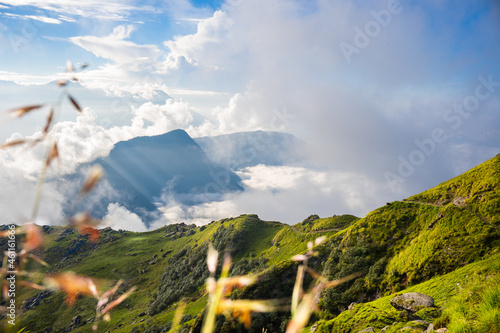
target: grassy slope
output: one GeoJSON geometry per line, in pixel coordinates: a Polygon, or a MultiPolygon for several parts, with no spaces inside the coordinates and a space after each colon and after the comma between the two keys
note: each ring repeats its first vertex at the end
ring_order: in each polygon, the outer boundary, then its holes
{"type": "MultiPolygon", "coordinates": [[[[359,305],[352,311],[346,311],[334,319],[320,324],[322,332],[357,332],[366,327],[381,328],[397,319],[397,312],[388,303],[394,292],[407,288],[405,291],[418,291],[435,297],[438,304],[444,305],[448,302],[452,303],[459,289],[456,284],[478,283],[485,288],[488,284],[483,277],[490,275],[498,275],[500,268],[500,231],[500,157],[498,156],[459,176],[454,178],[418,195],[413,196],[401,202],[393,202],[372,212],[349,228],[342,242],[346,243],[360,235],[366,235],[379,244],[386,247],[385,255],[390,259],[384,273],[383,286],[389,291],[387,296],[370,303],[359,305]],[[473,283],[470,276],[476,276],[473,283]],[[474,264],[481,259],[485,260],[474,264]]],[[[403,327],[403,323],[392,328],[396,331],[403,327]]]]}
{"type": "MultiPolygon", "coordinates": [[[[237,232],[245,231],[244,252],[238,254],[239,258],[266,252],[269,259],[277,256],[269,248],[273,247],[272,241],[278,232],[289,227],[277,222],[265,222],[252,215],[245,215],[237,218],[214,222],[204,228],[180,227],[179,230],[192,230],[194,234],[187,236],[181,236],[182,231],[174,231],[176,226],[166,227],[146,233],[120,232],[105,230],[95,248],[86,238],[71,232],[71,228],[55,227],[45,237],[44,251],[40,251],[40,255],[52,266],[48,269],[32,267],[48,274],[58,271],[73,271],[78,274],[90,276],[98,280],[103,291],[108,289],[120,279],[125,280],[127,286],[135,285],[139,287],[136,292],[114,311],[111,322],[99,325],[103,329],[111,329],[118,332],[129,332],[134,323],[139,323],[143,318],[152,323],[165,323],[172,320],[175,305],[166,311],[152,318],[139,317],[139,313],[146,312],[152,295],[158,288],[163,271],[168,269],[167,259],[187,245],[197,246],[207,242],[219,227],[233,225],[237,232]],[[79,242],[84,244],[77,253],[67,254],[68,249],[74,249],[79,242]],[[158,256],[155,265],[150,265],[154,255],[158,256]],[[180,238],[171,239],[172,235],[180,238]]],[[[21,327],[27,325],[34,331],[51,325],[61,329],[70,325],[73,317],[80,314],[84,319],[92,318],[95,312],[95,301],[88,298],[80,298],[73,307],[65,306],[63,295],[54,293],[42,301],[36,309],[25,312],[20,319],[21,327]]],[[[206,297],[201,294],[192,298],[192,302],[188,307],[187,313],[197,314],[206,305],[206,297]]],[[[25,290],[17,301],[21,303],[26,299],[40,293],[37,291],[25,290]]],[[[90,324],[72,331],[77,332],[89,332],[90,324]]],[[[306,244],[300,243],[302,247],[294,244],[293,249],[306,250],[306,244]]]]}
{"type": "MultiPolygon", "coordinates": [[[[385,248],[385,256],[390,260],[384,272],[382,287],[389,293],[406,288],[430,288],[432,280],[444,297],[434,296],[440,302],[451,297],[443,287],[445,283],[438,283],[442,277],[433,277],[442,274],[452,277],[460,271],[452,272],[457,268],[496,254],[499,248],[500,175],[500,158],[496,157],[464,174],[427,191],[401,202],[394,202],[372,212],[362,219],[347,215],[327,218],[310,218],[294,226],[262,221],[254,215],[244,215],[211,223],[204,228],[182,225],[167,226],[147,233],[119,232],[105,229],[96,247],[82,236],[68,232],[62,227],[54,228],[46,237],[45,251],[39,254],[52,266],[47,272],[72,270],[79,274],[91,276],[99,280],[103,289],[109,289],[118,279],[124,279],[126,287],[134,285],[140,287],[133,295],[113,311],[111,322],[99,324],[102,329],[117,332],[129,332],[132,327],[141,323],[152,324],[163,324],[172,320],[175,304],[153,317],[138,315],[147,311],[150,299],[158,289],[162,273],[169,269],[168,259],[187,245],[195,247],[207,242],[221,226],[234,226],[234,231],[244,234],[244,250],[237,255],[235,261],[245,257],[263,256],[269,259],[268,265],[274,265],[306,250],[308,242],[323,234],[329,237],[342,237],[341,246],[355,241],[359,235],[366,235],[385,248]],[[81,250],[68,254],[68,249],[76,249],[79,245],[81,250]],[[158,258],[155,264],[150,264],[155,254],[158,258]],[[432,278],[429,282],[417,284],[432,278]]],[[[63,295],[54,293],[41,302],[35,309],[28,311],[20,317],[20,326],[27,325],[35,331],[48,326],[63,329],[69,326],[73,317],[80,314],[84,319],[93,318],[95,302],[87,298],[80,298],[74,307],[67,307],[62,301],[63,295]]],[[[366,317],[361,310],[372,316],[379,314],[387,321],[395,315],[381,299],[362,307],[353,318],[345,321],[359,327],[360,318],[366,317]],[[370,306],[380,310],[372,312],[370,306]]],[[[201,311],[206,303],[205,289],[201,285],[197,293],[189,295],[187,313],[195,314],[201,311]]],[[[18,300],[33,296],[40,292],[28,290],[18,300]]],[[[90,332],[90,325],[86,325],[72,332],[90,332]]],[[[337,321],[348,315],[343,313],[337,321]]]]}
{"type": "MultiPolygon", "coordinates": [[[[430,280],[408,288],[403,292],[418,292],[426,294],[434,298],[436,307],[448,307],[456,301],[465,292],[469,292],[470,288],[480,285],[487,288],[498,288],[498,279],[500,276],[500,254],[496,254],[484,260],[470,264],[445,275],[436,277],[430,280]]],[[[318,333],[323,332],[357,332],[368,327],[373,327],[377,331],[387,325],[391,325],[392,321],[398,320],[398,311],[393,308],[389,303],[390,299],[403,293],[399,292],[378,299],[372,302],[357,305],[351,310],[345,311],[331,321],[318,321],[318,333]]],[[[405,321],[401,321],[386,332],[395,332],[407,325],[405,321]]],[[[439,317],[435,322],[439,325],[439,317]]]]}

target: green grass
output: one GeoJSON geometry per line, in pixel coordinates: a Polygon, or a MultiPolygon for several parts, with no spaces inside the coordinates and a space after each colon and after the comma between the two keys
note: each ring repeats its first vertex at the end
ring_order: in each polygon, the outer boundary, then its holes
{"type": "MultiPolygon", "coordinates": [[[[348,214],[323,218],[313,216],[293,226],[260,220],[256,215],[245,215],[213,222],[201,228],[184,224],[170,225],[147,233],[120,232],[104,229],[98,244],[93,244],[77,233],[68,233],[66,227],[54,227],[45,237],[44,247],[35,253],[51,264],[50,268],[44,268],[37,264],[30,264],[29,268],[40,272],[30,280],[40,283],[44,272],[49,274],[69,270],[98,279],[101,290],[110,289],[119,279],[123,279],[127,288],[134,285],[139,288],[127,300],[112,311],[110,322],[99,324],[104,331],[127,332],[135,326],[164,325],[172,320],[177,302],[173,302],[163,311],[153,316],[139,314],[147,312],[150,302],[158,291],[163,274],[170,269],[169,259],[188,245],[192,252],[218,235],[238,248],[232,260],[234,267],[243,267],[251,262],[268,262],[263,266],[251,266],[261,271],[271,272],[274,265],[279,272],[268,287],[265,281],[259,281],[264,290],[275,291],[284,278],[293,284],[291,257],[307,250],[307,243],[322,235],[334,240],[320,247],[320,257],[314,265],[320,271],[335,256],[356,252],[356,248],[369,245],[377,249],[377,253],[367,253],[374,263],[383,258],[388,264],[381,266],[381,279],[370,278],[372,291],[377,290],[382,297],[373,302],[356,305],[352,311],[344,311],[334,319],[327,313],[322,314],[321,331],[344,332],[356,332],[368,326],[378,329],[395,323],[387,332],[397,331],[409,323],[398,321],[398,312],[390,306],[389,301],[396,291],[417,291],[434,297],[438,307],[445,310],[437,312],[423,311],[421,315],[439,325],[447,325],[456,332],[497,332],[499,319],[500,223],[500,157],[496,157],[460,176],[401,202],[393,202],[373,211],[361,219],[348,214]]],[[[65,330],[76,315],[81,315],[84,320],[95,316],[95,300],[81,297],[73,307],[65,306],[63,294],[54,293],[33,310],[19,313],[19,323],[30,331],[37,331],[44,327],[53,326],[55,330],[65,330]]],[[[195,315],[203,311],[207,301],[204,284],[200,282],[195,292],[184,296],[188,298],[187,314],[195,315]]],[[[24,288],[17,299],[20,303],[40,292],[24,288]]],[[[87,324],[72,331],[89,333],[91,325],[87,324]]],[[[187,264],[183,258],[176,263],[187,264]]],[[[359,291],[368,285],[361,283],[359,291]]]]}
{"type": "MultiPolygon", "coordinates": [[[[454,328],[470,326],[475,329],[469,332],[488,332],[479,330],[479,325],[496,327],[500,324],[497,314],[500,304],[500,292],[499,288],[500,270],[500,253],[485,260],[471,264],[445,275],[436,277],[423,283],[408,288],[404,292],[418,292],[434,297],[436,307],[445,309],[442,318],[436,319],[436,323],[440,322],[449,323],[450,332],[455,332],[454,328]]],[[[399,292],[378,299],[372,302],[356,305],[352,311],[346,310],[334,319],[319,322],[319,332],[357,332],[367,327],[382,328],[396,320],[399,312],[390,305],[390,299],[403,293],[399,292]]],[[[391,328],[390,332],[406,326],[407,322],[402,322],[391,328]]]]}

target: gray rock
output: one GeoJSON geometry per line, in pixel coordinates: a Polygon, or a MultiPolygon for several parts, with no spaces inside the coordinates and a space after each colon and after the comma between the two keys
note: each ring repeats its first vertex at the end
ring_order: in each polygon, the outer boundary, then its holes
{"type": "Polygon", "coordinates": [[[383,328],[382,329],[380,332],[381,333],[385,333],[390,327],[391,326],[386,326],[383,328]]]}
{"type": "Polygon", "coordinates": [[[423,333],[430,333],[434,331],[434,325],[431,323],[423,333]]]}
{"type": "Polygon", "coordinates": [[[447,333],[448,331],[448,329],[446,328],[441,328],[435,331],[437,333],[447,333]]]}
{"type": "Polygon", "coordinates": [[[422,308],[429,307],[434,307],[434,299],[427,295],[415,292],[407,293],[395,297],[390,300],[391,305],[398,310],[405,310],[413,313],[417,311],[422,308]]]}
{"type": "Polygon", "coordinates": [[[403,331],[401,332],[408,330],[413,331],[413,327],[409,326],[407,326],[400,329],[400,331],[403,331]]]}
{"type": "Polygon", "coordinates": [[[316,331],[318,324],[316,323],[310,328],[310,332],[313,333],[316,331]]]}
{"type": "Polygon", "coordinates": [[[373,328],[371,327],[370,327],[363,329],[364,330],[358,332],[358,333],[362,333],[375,332],[373,328]]]}

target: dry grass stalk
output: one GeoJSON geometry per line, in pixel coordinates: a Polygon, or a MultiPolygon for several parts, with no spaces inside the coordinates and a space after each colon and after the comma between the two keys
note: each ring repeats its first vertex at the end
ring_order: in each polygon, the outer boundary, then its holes
{"type": "Polygon", "coordinates": [[[34,110],[36,110],[41,108],[46,104],[39,104],[35,105],[31,105],[23,107],[15,108],[16,109],[11,109],[10,112],[14,114],[14,117],[18,118],[23,116],[28,113],[34,110]]]}
{"type": "Polygon", "coordinates": [[[2,149],[12,147],[26,143],[27,141],[23,139],[19,139],[21,140],[15,140],[5,143],[1,145],[0,144],[0,149],[2,149]]]}
{"type": "Polygon", "coordinates": [[[97,164],[96,164],[91,167],[91,168],[89,173],[81,188],[80,193],[82,195],[86,195],[92,191],[97,185],[104,176],[104,170],[101,165],[97,164]]]}
{"type": "Polygon", "coordinates": [[[185,310],[187,304],[185,299],[183,297],[179,303],[177,307],[176,311],[174,315],[174,320],[173,318],[171,329],[167,332],[170,333],[177,333],[182,320],[183,314],[185,310]]]}
{"type": "MultiPolygon", "coordinates": [[[[45,277],[44,282],[50,287],[64,292],[67,296],[66,303],[72,306],[79,295],[87,295],[97,299],[95,323],[92,329],[97,330],[97,322],[101,319],[110,320],[109,312],[121,303],[136,290],[134,286],[116,299],[110,302],[111,297],[116,293],[122,282],[121,280],[111,289],[99,296],[96,283],[92,278],[81,276],[71,272],[64,272],[51,276],[45,277]]],[[[26,280],[23,277],[36,275],[24,270],[28,258],[34,260],[43,265],[49,266],[46,262],[30,252],[42,246],[43,236],[38,226],[33,223],[29,223],[21,227],[16,227],[15,234],[25,234],[25,238],[22,244],[22,249],[19,254],[19,268],[16,262],[17,255],[14,251],[14,258],[10,258],[12,264],[8,267],[10,253],[4,255],[3,265],[0,269],[1,289],[4,297],[8,299],[8,288],[4,278],[9,271],[16,270],[18,278],[17,283],[22,286],[38,290],[46,289],[46,287],[26,280]]],[[[60,109],[62,97],[66,96],[78,112],[82,112],[82,108],[75,98],[67,92],[66,87],[69,82],[66,78],[57,82],[59,87],[64,87],[57,102],[53,103],[42,131],[41,137],[31,141],[29,148],[49,137],[55,114],[60,109]]],[[[35,220],[38,213],[42,194],[42,190],[47,171],[54,159],[59,159],[60,154],[56,141],[49,145],[45,162],[40,173],[35,200],[33,206],[31,221],[35,220]]],[[[99,231],[97,227],[100,221],[92,218],[90,214],[80,214],[70,219],[70,223],[82,234],[88,234],[91,241],[98,241],[99,231]]],[[[79,197],[86,195],[93,190],[104,174],[100,166],[94,166],[81,191],[79,197]]],[[[45,106],[47,104],[37,104],[8,110],[18,118],[45,106]]],[[[28,143],[30,143],[27,139],[9,141],[0,145],[0,150],[28,143]]],[[[69,60],[65,70],[70,73],[75,73],[75,68],[69,60]]],[[[0,232],[0,237],[6,237],[11,234],[8,230],[0,232]]],[[[87,68],[88,63],[81,64],[81,69],[87,68]]],[[[70,81],[79,81],[74,74],[70,81]]]]}
{"type": "Polygon", "coordinates": [[[98,241],[101,232],[97,228],[101,221],[92,217],[92,215],[88,212],[83,213],[79,213],[69,219],[70,225],[77,230],[80,234],[84,235],[88,234],[90,240],[94,243],[98,241]]]}
{"type": "Polygon", "coordinates": [[[296,281],[294,287],[292,298],[292,320],[288,323],[286,333],[299,333],[308,323],[311,315],[313,311],[320,311],[317,307],[321,294],[324,289],[330,288],[341,284],[361,276],[364,272],[359,272],[337,280],[329,281],[319,273],[307,266],[308,261],[310,257],[317,256],[318,252],[314,250],[314,246],[321,245],[327,238],[323,236],[316,239],[314,243],[308,242],[308,251],[304,254],[294,256],[292,259],[303,263],[298,268],[296,281]],[[314,284],[308,292],[304,294],[303,289],[303,283],[305,272],[309,273],[315,280],[314,284]]]}
{"type": "Polygon", "coordinates": [[[96,285],[93,279],[86,277],[77,275],[72,272],[65,272],[46,278],[46,282],[51,288],[63,291],[67,295],[66,302],[69,305],[73,305],[79,295],[86,295],[94,297],[99,298],[96,285]]]}
{"type": "Polygon", "coordinates": [[[54,116],[54,109],[52,108],[49,113],[46,123],[43,129],[43,135],[47,135],[51,126],[54,116]]]}
{"type": "Polygon", "coordinates": [[[79,104],[71,95],[67,94],[67,96],[71,103],[76,109],[77,111],[81,113],[82,111],[82,109],[79,104]]]}
{"type": "Polygon", "coordinates": [[[246,328],[250,328],[251,324],[251,312],[273,312],[281,309],[278,300],[232,300],[225,297],[230,294],[235,287],[244,287],[257,282],[257,277],[249,275],[229,277],[229,272],[231,264],[231,257],[227,254],[225,255],[221,274],[218,280],[215,279],[215,275],[217,264],[218,253],[210,243],[207,258],[208,268],[210,272],[210,276],[207,280],[206,286],[209,294],[209,302],[202,328],[202,333],[212,333],[215,329],[215,319],[218,314],[226,314],[238,319],[246,328]]]}

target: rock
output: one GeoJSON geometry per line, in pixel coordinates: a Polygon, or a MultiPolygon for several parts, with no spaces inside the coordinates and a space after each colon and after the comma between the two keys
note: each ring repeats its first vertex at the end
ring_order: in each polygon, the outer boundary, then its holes
{"type": "Polygon", "coordinates": [[[398,310],[405,310],[413,313],[418,311],[419,309],[427,307],[434,307],[434,299],[427,295],[416,292],[412,292],[410,293],[406,293],[395,297],[390,300],[391,305],[398,310]]]}
{"type": "Polygon", "coordinates": [[[79,326],[82,322],[82,316],[79,315],[75,316],[72,320],[72,325],[76,327],[77,326],[79,326]]]}
{"type": "Polygon", "coordinates": [[[358,333],[362,333],[375,332],[373,328],[371,327],[370,327],[363,329],[364,330],[358,332],[358,333]]]}
{"type": "Polygon", "coordinates": [[[354,307],[354,306],[358,304],[359,303],[353,302],[348,306],[348,310],[351,311],[354,307]]]}
{"type": "Polygon", "coordinates": [[[316,331],[318,324],[316,323],[311,327],[310,332],[313,333],[316,331]]]}
{"type": "Polygon", "coordinates": [[[45,226],[42,226],[42,231],[46,233],[46,234],[50,234],[53,230],[53,227],[47,225],[43,225],[45,226]]]}
{"type": "Polygon", "coordinates": [[[448,331],[448,329],[446,328],[441,328],[435,331],[437,333],[447,333],[448,331]]]}
{"type": "Polygon", "coordinates": [[[381,333],[385,333],[390,327],[391,326],[386,326],[383,328],[382,329],[380,332],[381,333]]]}
{"type": "Polygon", "coordinates": [[[409,326],[407,326],[402,328],[399,330],[403,332],[408,330],[413,331],[413,327],[409,326]]]}
{"type": "Polygon", "coordinates": [[[423,333],[430,333],[434,331],[434,325],[431,323],[423,333]]]}
{"type": "Polygon", "coordinates": [[[46,290],[26,300],[24,306],[26,310],[31,310],[35,308],[37,306],[46,298],[52,294],[53,292],[49,290],[46,290]]]}
{"type": "Polygon", "coordinates": [[[142,312],[138,314],[138,317],[141,317],[146,315],[146,313],[144,312],[142,312]]]}
{"type": "Polygon", "coordinates": [[[414,320],[409,323],[413,323],[423,325],[428,326],[430,323],[424,320],[419,319],[415,320],[414,320]]]}

